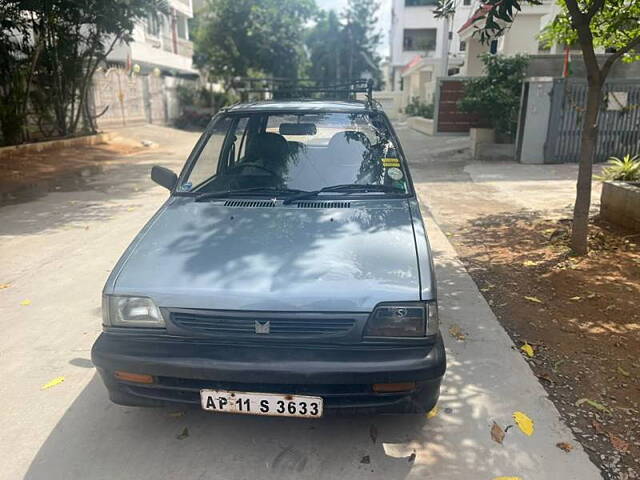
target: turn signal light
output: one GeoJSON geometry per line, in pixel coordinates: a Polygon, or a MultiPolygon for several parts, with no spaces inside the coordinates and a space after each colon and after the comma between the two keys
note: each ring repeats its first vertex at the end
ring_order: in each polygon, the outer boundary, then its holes
{"type": "Polygon", "coordinates": [[[136,383],[149,384],[154,383],[154,377],[150,375],[133,373],[121,371],[114,371],[114,377],[119,380],[136,383]]]}
{"type": "Polygon", "coordinates": [[[378,393],[382,393],[401,392],[410,391],[415,389],[415,382],[405,382],[403,383],[387,383],[373,384],[372,388],[374,392],[378,393]]]}

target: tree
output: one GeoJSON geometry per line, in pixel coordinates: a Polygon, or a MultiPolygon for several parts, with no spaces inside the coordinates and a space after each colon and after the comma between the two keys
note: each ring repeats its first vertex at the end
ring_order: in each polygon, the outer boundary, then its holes
{"type": "Polygon", "coordinates": [[[380,42],[381,36],[377,28],[377,13],[380,3],[376,0],[349,0],[346,8],[340,16],[334,11],[322,12],[317,16],[315,25],[309,31],[306,38],[311,64],[309,72],[312,78],[320,84],[324,85],[359,79],[367,74],[376,81],[380,80],[381,74],[379,68],[380,57],[377,53],[377,48],[380,42]]]}
{"type": "Polygon", "coordinates": [[[376,82],[380,82],[380,72],[379,68],[380,58],[376,51],[381,39],[381,35],[377,27],[378,20],[377,15],[380,5],[379,0],[348,0],[347,6],[343,15],[346,21],[343,32],[343,36],[345,43],[344,53],[347,79],[351,80],[361,78],[364,72],[369,72],[376,82]]]}
{"type": "Polygon", "coordinates": [[[309,76],[320,85],[325,86],[334,83],[340,83],[343,74],[342,56],[343,43],[341,38],[342,32],[342,26],[335,11],[332,10],[328,12],[321,11],[316,19],[316,23],[314,27],[310,29],[306,37],[306,43],[308,48],[310,61],[309,76]]]}
{"type": "Polygon", "coordinates": [[[208,72],[212,77],[223,79],[228,87],[233,78],[247,76],[251,71],[278,77],[298,78],[305,60],[304,43],[304,26],[316,9],[314,0],[207,0],[206,6],[201,10],[199,19],[195,27],[195,62],[198,67],[208,72]]]}
{"type": "MultiPolygon", "coordinates": [[[[575,205],[574,205],[571,246],[575,254],[584,255],[588,250],[588,223],[591,200],[591,185],[593,173],[593,164],[598,134],[598,116],[603,100],[603,89],[604,83],[614,64],[620,60],[633,61],[640,59],[640,2],[633,0],[562,0],[560,4],[561,10],[550,27],[544,34],[547,40],[569,44],[575,40],[580,46],[587,74],[588,91],[583,121],[575,205]],[[603,61],[599,61],[596,52],[599,47],[612,52],[603,61]]],[[[478,34],[481,40],[486,41],[502,34],[513,23],[516,13],[521,9],[518,0],[486,0],[483,2],[488,8],[487,12],[476,20],[478,25],[478,34]]],[[[524,4],[537,5],[542,4],[539,0],[524,0],[524,4]]]]}
{"type": "Polygon", "coordinates": [[[0,76],[3,80],[0,84],[0,127],[4,143],[9,144],[21,143],[24,137],[29,91],[32,81],[33,73],[41,48],[41,42],[34,42],[28,17],[17,2],[7,2],[0,4],[0,76]]]}
{"type": "MultiPolygon", "coordinates": [[[[1,105],[3,132],[12,126],[5,115],[11,115],[24,125],[28,103],[33,106],[38,116],[51,118],[59,135],[65,136],[77,132],[81,117],[87,130],[96,131],[88,109],[87,97],[94,73],[119,41],[131,41],[131,35],[136,23],[150,15],[154,15],[167,9],[165,0],[110,0],[106,1],[68,0],[16,0],[3,3],[0,12],[3,16],[0,38],[0,68],[11,91],[1,105]]],[[[15,132],[4,140],[19,141],[15,132]]]]}

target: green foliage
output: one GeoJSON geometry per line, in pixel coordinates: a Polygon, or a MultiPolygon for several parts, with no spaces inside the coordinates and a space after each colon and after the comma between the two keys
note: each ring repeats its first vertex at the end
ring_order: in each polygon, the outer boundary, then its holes
{"type": "Polygon", "coordinates": [[[200,18],[194,24],[195,51],[194,61],[198,67],[208,72],[215,78],[223,79],[229,84],[231,79],[237,76],[247,76],[252,69],[277,77],[296,78],[300,75],[305,56],[303,45],[304,26],[316,10],[315,0],[207,0],[207,4],[199,14],[200,18]]]}
{"type": "Polygon", "coordinates": [[[238,98],[230,92],[219,92],[213,91],[205,87],[196,88],[194,84],[184,84],[177,87],[177,94],[180,105],[190,107],[207,108],[216,111],[226,106],[237,102],[238,98]]]}
{"type": "Polygon", "coordinates": [[[308,48],[310,60],[309,76],[321,85],[325,86],[330,84],[339,82],[344,72],[343,57],[340,53],[344,47],[342,36],[342,26],[335,11],[332,10],[328,12],[321,11],[317,17],[315,26],[306,34],[306,44],[308,48]]]}
{"type": "Polygon", "coordinates": [[[306,37],[306,42],[310,57],[311,65],[309,71],[310,77],[321,85],[343,82],[361,78],[368,73],[376,82],[380,82],[380,73],[379,66],[380,58],[376,51],[382,37],[377,28],[377,13],[380,7],[379,0],[349,0],[347,6],[340,19],[336,11],[322,12],[317,16],[315,26],[311,28],[306,37]]]}
{"type": "Polygon", "coordinates": [[[528,58],[523,55],[517,55],[513,57],[508,57],[486,54],[482,58],[487,76],[465,81],[465,95],[459,102],[459,106],[462,111],[479,114],[483,118],[499,133],[514,138],[516,130],[520,102],[522,83],[525,77],[528,58]]]}
{"type": "Polygon", "coordinates": [[[410,102],[405,109],[405,113],[410,116],[417,116],[429,119],[432,119],[434,114],[434,105],[422,101],[417,97],[413,97],[410,102]]]}
{"type": "Polygon", "coordinates": [[[600,180],[605,180],[631,182],[640,181],[640,156],[627,154],[621,159],[617,157],[610,157],[608,160],[608,166],[603,169],[601,176],[597,177],[600,180]]]}
{"type": "Polygon", "coordinates": [[[455,13],[455,9],[456,5],[454,0],[439,0],[436,5],[433,11],[434,18],[446,18],[450,19],[454,17],[455,13]]]}
{"type": "MultiPolygon", "coordinates": [[[[638,42],[640,38],[640,2],[615,0],[603,2],[602,7],[593,18],[590,28],[593,39],[593,46],[611,51],[619,51],[634,41],[638,42]]],[[[559,1],[560,12],[551,23],[547,25],[540,35],[541,42],[548,46],[558,43],[568,45],[579,44],[578,34],[572,24],[570,15],[565,1],[559,1]]],[[[640,59],[640,50],[636,48],[624,53],[621,57],[623,61],[630,62],[640,59]]]]}
{"type": "Polygon", "coordinates": [[[86,99],[93,74],[100,63],[104,61],[117,42],[130,40],[135,24],[149,14],[154,14],[167,8],[165,0],[122,0],[100,1],[70,0],[17,0],[9,2],[0,2],[0,73],[2,80],[0,88],[0,120],[5,141],[21,142],[28,103],[32,105],[39,117],[53,118],[58,135],[73,135],[78,129],[82,118],[88,131],[95,129],[87,107],[86,99]]]}

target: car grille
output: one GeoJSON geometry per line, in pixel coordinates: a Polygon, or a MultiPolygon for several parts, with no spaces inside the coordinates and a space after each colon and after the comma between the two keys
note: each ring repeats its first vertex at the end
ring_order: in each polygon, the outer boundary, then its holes
{"type": "Polygon", "coordinates": [[[347,315],[325,314],[280,314],[266,315],[262,312],[252,315],[248,313],[234,314],[197,310],[171,311],[171,320],[174,325],[180,328],[195,333],[233,338],[266,338],[298,337],[313,338],[346,335],[355,327],[356,319],[347,315]]]}

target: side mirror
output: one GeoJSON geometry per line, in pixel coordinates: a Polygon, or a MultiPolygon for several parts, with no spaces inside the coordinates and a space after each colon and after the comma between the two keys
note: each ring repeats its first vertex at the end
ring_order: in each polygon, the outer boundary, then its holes
{"type": "Polygon", "coordinates": [[[174,188],[177,182],[178,178],[176,174],[172,171],[164,167],[158,166],[153,166],[151,172],[151,179],[156,183],[170,190],[174,188]]]}

